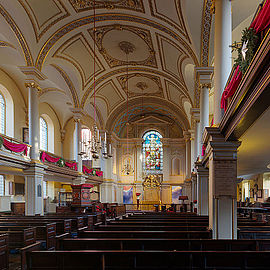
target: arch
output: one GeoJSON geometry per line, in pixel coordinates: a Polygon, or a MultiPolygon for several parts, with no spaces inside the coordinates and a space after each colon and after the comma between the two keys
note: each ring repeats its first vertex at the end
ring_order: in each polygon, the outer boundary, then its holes
{"type": "Polygon", "coordinates": [[[4,117],[2,120],[2,114],[1,117],[1,121],[4,121],[3,126],[3,130],[1,126],[1,133],[5,134],[10,137],[14,137],[14,105],[12,97],[8,90],[1,84],[0,85],[0,94],[2,97],[2,103],[1,108],[3,109],[4,117]]]}
{"type": "Polygon", "coordinates": [[[40,149],[48,151],[54,153],[54,125],[52,119],[46,114],[42,114],[40,117],[40,149]],[[44,143],[47,142],[47,146],[45,145],[46,144],[42,145],[42,140],[45,140],[44,143]],[[43,130],[41,129],[44,128],[43,130]],[[43,123],[43,127],[42,125],[43,123]],[[46,130],[46,134],[45,132],[46,130]],[[44,149],[45,148],[47,149],[44,149]]]}
{"type": "Polygon", "coordinates": [[[142,153],[143,151],[143,170],[146,171],[153,173],[157,173],[162,172],[163,168],[163,145],[161,139],[162,139],[162,135],[158,132],[154,130],[150,130],[146,132],[145,132],[142,138],[143,138],[142,153]]]}
{"type": "Polygon", "coordinates": [[[178,157],[174,157],[176,158],[173,158],[172,163],[172,175],[180,175],[181,173],[181,168],[180,159],[178,157]]]}
{"type": "Polygon", "coordinates": [[[43,150],[48,151],[48,125],[46,121],[43,117],[40,117],[40,149],[43,150]]]}

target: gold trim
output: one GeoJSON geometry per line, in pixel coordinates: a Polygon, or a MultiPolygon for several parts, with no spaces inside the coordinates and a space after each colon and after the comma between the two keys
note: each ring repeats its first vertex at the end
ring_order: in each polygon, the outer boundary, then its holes
{"type": "MultiPolygon", "coordinates": [[[[93,78],[93,73],[89,75],[88,79],[86,76],[86,72],[80,64],[77,59],[76,59],[70,55],[64,52],[67,49],[79,40],[80,40],[85,47],[91,57],[94,59],[94,53],[89,43],[83,34],[84,33],[78,33],[64,42],[55,52],[52,56],[53,57],[66,60],[70,63],[77,69],[80,74],[82,82],[82,91],[93,78]],[[68,42],[73,41],[70,43],[68,42]],[[66,55],[64,56],[61,55],[66,55]]],[[[96,72],[96,76],[97,76],[106,70],[96,55],[96,59],[98,60],[98,66],[100,70],[96,72]]]]}
{"type": "Polygon", "coordinates": [[[17,39],[19,43],[23,53],[25,60],[26,65],[31,66],[33,66],[33,59],[31,53],[31,52],[25,39],[19,28],[8,12],[4,9],[4,8],[0,3],[0,13],[4,18],[11,28],[17,39]]]}
{"type": "Polygon", "coordinates": [[[75,108],[79,108],[80,106],[79,99],[77,93],[73,84],[72,81],[64,70],[59,66],[55,64],[51,64],[51,66],[52,66],[60,73],[67,84],[68,87],[71,93],[73,101],[75,108]]]}
{"type": "Polygon", "coordinates": [[[26,6],[24,3],[23,0],[18,0],[19,2],[22,6],[27,14],[30,21],[32,25],[35,35],[36,41],[38,42],[47,31],[53,26],[63,19],[70,16],[70,14],[63,4],[60,0],[57,0],[61,6],[63,10],[61,10],[55,0],[53,0],[59,11],[58,13],[48,19],[41,25],[39,25],[36,15],[31,6],[28,2],[27,0],[24,0],[26,2],[26,6]],[[37,31],[42,29],[41,28],[52,19],[55,17],[56,17],[62,13],[63,14],[62,16],[57,18],[54,20],[49,24],[41,31],[39,31],[40,33],[37,31]],[[29,8],[31,10],[31,14],[29,10],[29,8]],[[65,14],[62,12],[65,11],[65,14]],[[26,7],[27,4],[28,8],[26,7]]]}

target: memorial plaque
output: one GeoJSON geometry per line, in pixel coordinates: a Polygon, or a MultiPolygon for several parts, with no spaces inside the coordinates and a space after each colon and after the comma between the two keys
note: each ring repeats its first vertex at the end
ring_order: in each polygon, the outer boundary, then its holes
{"type": "Polygon", "coordinates": [[[236,188],[237,170],[237,166],[236,161],[214,161],[213,167],[214,173],[214,179],[215,195],[216,197],[223,196],[227,196],[236,197],[236,188]]]}

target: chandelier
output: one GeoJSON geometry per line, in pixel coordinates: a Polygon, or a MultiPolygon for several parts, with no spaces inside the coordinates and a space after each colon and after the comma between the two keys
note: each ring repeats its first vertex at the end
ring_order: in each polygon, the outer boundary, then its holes
{"type": "Polygon", "coordinates": [[[94,32],[93,45],[94,49],[93,72],[93,82],[94,88],[93,86],[94,94],[93,92],[94,104],[94,124],[91,129],[84,129],[85,131],[80,134],[82,134],[81,143],[81,150],[80,154],[82,158],[91,160],[94,159],[99,159],[101,152],[103,158],[107,159],[112,156],[112,151],[111,144],[107,144],[107,135],[105,131],[104,135],[104,139],[103,141],[99,130],[96,124],[96,19],[95,0],[91,1],[85,1],[75,0],[76,4],[83,6],[85,2],[93,4],[94,15],[94,19],[93,23],[94,27],[94,32]]]}

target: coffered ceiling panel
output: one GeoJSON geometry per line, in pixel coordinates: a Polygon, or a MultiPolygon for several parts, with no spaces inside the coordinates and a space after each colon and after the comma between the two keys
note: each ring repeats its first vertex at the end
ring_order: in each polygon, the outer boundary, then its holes
{"type": "Polygon", "coordinates": [[[165,80],[166,87],[169,100],[177,105],[183,109],[183,101],[188,99],[183,95],[184,94],[180,92],[178,88],[171,83],[169,81],[165,80]]]}
{"type": "MultiPolygon", "coordinates": [[[[103,8],[111,10],[116,9],[127,9],[137,11],[144,12],[143,1],[144,0],[113,0],[107,1],[97,0],[95,1],[96,5],[96,9],[101,9],[103,8]]],[[[81,2],[77,0],[69,0],[69,1],[73,7],[76,11],[76,12],[80,12],[93,9],[93,1],[81,2]]]]}
{"type": "Polygon", "coordinates": [[[149,0],[150,9],[151,11],[151,15],[167,23],[182,34],[186,39],[190,42],[190,41],[186,28],[182,12],[180,1],[176,0],[149,0]]]}
{"type": "Polygon", "coordinates": [[[128,89],[129,97],[142,96],[157,96],[164,97],[163,91],[160,78],[158,76],[146,74],[136,73],[132,73],[134,74],[128,74],[128,81],[127,79],[127,75],[122,75],[117,77],[118,80],[121,85],[123,90],[126,91],[127,87],[127,80],[128,82],[128,89]]]}
{"type": "Polygon", "coordinates": [[[41,37],[48,29],[59,21],[68,16],[69,16],[69,13],[65,7],[60,0],[19,0],[19,1],[24,8],[30,19],[36,35],[36,38],[38,41],[41,37]]]}
{"type": "MultiPolygon", "coordinates": [[[[95,39],[99,50],[107,62],[110,67],[130,64],[131,65],[142,65],[155,67],[157,66],[156,62],[155,53],[153,46],[150,32],[147,30],[135,27],[115,24],[116,25],[112,25],[101,27],[97,27],[95,39]]],[[[93,29],[89,30],[90,35],[94,38],[93,33],[93,29]]]]}
{"type": "MultiPolygon", "coordinates": [[[[123,101],[124,101],[124,97],[119,93],[113,81],[109,81],[109,82],[100,87],[97,91],[97,97],[103,98],[106,102],[108,110],[108,113],[116,106],[123,101]]],[[[93,99],[93,96],[92,97],[93,99]]]]}
{"type": "MultiPolygon", "coordinates": [[[[88,84],[93,75],[94,69],[94,59],[93,52],[88,42],[82,33],[79,33],[67,41],[54,53],[53,57],[64,59],[69,62],[73,64],[80,74],[82,82],[82,90],[88,84]]],[[[105,69],[96,57],[96,76],[105,69]]]]}
{"type": "Polygon", "coordinates": [[[163,70],[166,71],[172,75],[178,77],[185,88],[185,83],[182,72],[182,64],[184,60],[188,57],[184,52],[184,51],[177,47],[172,43],[162,38],[160,40],[160,51],[162,62],[163,70]]]}

